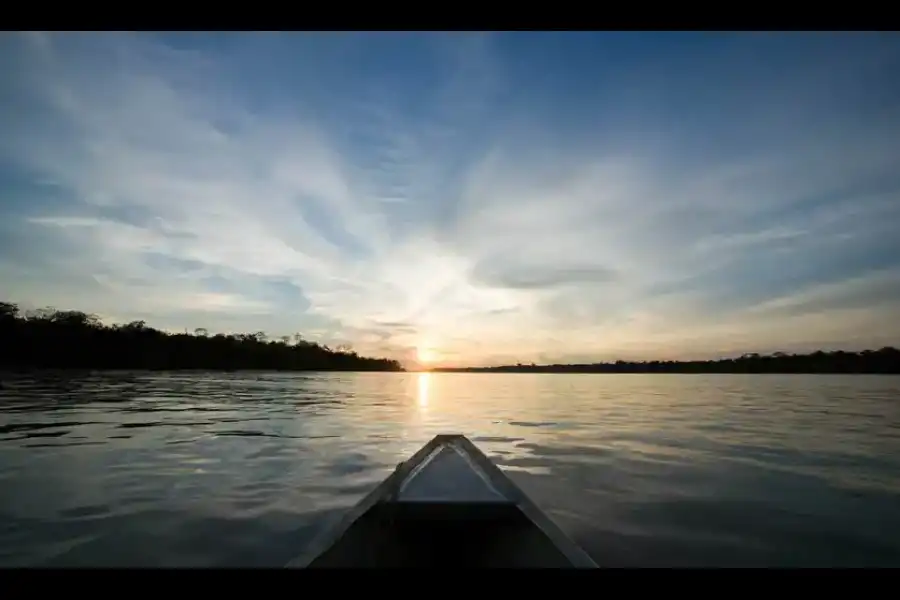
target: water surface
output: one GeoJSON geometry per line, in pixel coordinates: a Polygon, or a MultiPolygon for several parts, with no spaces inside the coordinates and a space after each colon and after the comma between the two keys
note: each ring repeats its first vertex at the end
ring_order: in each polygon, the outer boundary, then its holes
{"type": "Polygon", "coordinates": [[[603,566],[900,566],[900,389],[900,378],[875,376],[452,374],[118,374],[3,379],[0,391],[0,566],[281,566],[300,552],[312,536],[383,479],[395,466],[438,432],[460,432],[469,436],[603,566]]]}

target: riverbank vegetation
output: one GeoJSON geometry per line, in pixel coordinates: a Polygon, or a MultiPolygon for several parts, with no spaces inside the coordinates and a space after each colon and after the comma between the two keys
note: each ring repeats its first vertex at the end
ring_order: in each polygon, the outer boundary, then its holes
{"type": "Polygon", "coordinates": [[[361,356],[346,346],[333,349],[328,346],[306,340],[299,334],[270,341],[264,333],[209,335],[205,329],[199,328],[192,333],[168,333],[150,327],[143,321],[105,326],[97,316],[74,310],[63,311],[50,308],[22,312],[16,304],[0,301],[0,368],[19,369],[43,368],[54,369],[131,369],[174,370],[184,369],[229,370],[340,371],[403,371],[397,360],[361,356]]]}
{"type": "Polygon", "coordinates": [[[610,363],[538,365],[534,364],[519,364],[506,366],[486,367],[436,368],[436,372],[546,373],[744,373],[849,374],[900,374],[900,351],[892,347],[885,347],[879,350],[866,350],[859,352],[837,351],[818,351],[808,354],[790,354],[778,352],[770,355],[746,354],[741,357],[702,361],[658,361],[638,362],[618,361],[610,363]]]}

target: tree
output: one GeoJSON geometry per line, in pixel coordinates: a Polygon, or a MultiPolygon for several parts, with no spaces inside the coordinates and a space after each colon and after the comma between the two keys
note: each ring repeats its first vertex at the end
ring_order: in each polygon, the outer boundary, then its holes
{"type": "Polygon", "coordinates": [[[19,313],[19,308],[16,304],[7,302],[0,302],[0,319],[14,319],[18,317],[19,313]]]}
{"type": "Polygon", "coordinates": [[[68,311],[57,311],[48,318],[52,322],[74,327],[98,327],[101,323],[97,315],[85,313],[81,311],[73,310],[68,311]]]}

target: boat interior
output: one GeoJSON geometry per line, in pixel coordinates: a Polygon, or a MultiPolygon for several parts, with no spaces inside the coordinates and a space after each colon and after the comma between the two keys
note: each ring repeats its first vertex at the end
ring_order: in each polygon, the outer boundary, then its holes
{"type": "Polygon", "coordinates": [[[309,568],[364,567],[380,568],[401,567],[461,567],[465,568],[528,567],[572,567],[571,562],[533,522],[513,504],[492,502],[462,504],[433,502],[417,503],[387,501],[374,504],[348,528],[338,540],[309,564],[309,568]]]}

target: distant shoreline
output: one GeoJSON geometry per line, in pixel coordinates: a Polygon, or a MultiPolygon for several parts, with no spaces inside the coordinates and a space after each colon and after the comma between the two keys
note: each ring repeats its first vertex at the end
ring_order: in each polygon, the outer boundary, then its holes
{"type": "Polygon", "coordinates": [[[859,352],[835,351],[831,352],[819,351],[807,354],[792,354],[778,353],[770,355],[747,354],[740,357],[707,361],[619,361],[607,363],[538,365],[534,364],[521,364],[491,367],[444,367],[431,369],[426,372],[447,373],[531,373],[554,374],[864,374],[895,375],[900,374],[900,351],[892,347],[886,347],[879,350],[866,350],[859,352]]]}
{"type": "MultiPolygon", "coordinates": [[[[325,372],[406,372],[398,360],[360,356],[347,345],[333,349],[325,345],[305,340],[301,334],[270,340],[264,332],[210,335],[204,328],[196,328],[193,333],[167,333],[148,326],[142,321],[107,326],[97,316],[79,311],[64,311],[48,308],[21,314],[17,305],[0,301],[0,371],[26,372],[43,371],[144,371],[289,372],[302,373],[325,372]]],[[[532,363],[490,367],[437,367],[420,371],[439,373],[592,373],[797,374],[900,374],[900,349],[885,347],[878,350],[848,351],[818,351],[807,354],[774,353],[770,355],[746,354],[741,357],[702,361],[619,361],[603,363],[538,365],[532,363]]]]}

